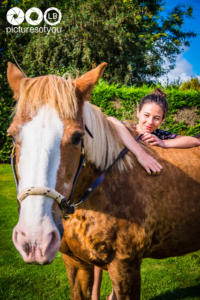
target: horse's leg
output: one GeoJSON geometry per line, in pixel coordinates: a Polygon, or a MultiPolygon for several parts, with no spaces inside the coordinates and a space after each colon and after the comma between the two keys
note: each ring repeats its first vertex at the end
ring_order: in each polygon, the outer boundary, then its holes
{"type": "Polygon", "coordinates": [[[100,290],[102,279],[102,270],[98,267],[95,266],[94,269],[94,280],[92,292],[92,300],[100,300],[100,290]]]}
{"type": "Polygon", "coordinates": [[[108,270],[115,294],[117,298],[117,300],[139,300],[140,298],[140,288],[141,282],[140,267],[140,263],[141,262],[137,261],[133,263],[129,261],[125,261],[116,259],[108,266],[108,270]]]}
{"type": "Polygon", "coordinates": [[[107,300],[117,300],[116,295],[113,289],[112,290],[111,294],[107,297],[107,300]]]}
{"type": "MultiPolygon", "coordinates": [[[[95,266],[94,269],[94,282],[92,292],[92,299],[90,300],[100,300],[100,291],[102,279],[102,270],[99,268],[95,266]]],[[[107,298],[107,300],[117,300],[116,296],[115,295],[114,291],[113,289],[111,293],[107,298]]]]}
{"type": "Polygon", "coordinates": [[[63,258],[66,268],[70,285],[71,293],[71,300],[87,300],[91,299],[92,289],[94,277],[94,269],[92,265],[87,264],[83,262],[80,262],[65,254],[62,254],[63,258]]]}

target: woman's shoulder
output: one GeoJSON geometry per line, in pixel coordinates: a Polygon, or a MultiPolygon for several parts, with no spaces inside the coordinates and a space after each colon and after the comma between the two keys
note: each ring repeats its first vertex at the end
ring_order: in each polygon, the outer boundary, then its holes
{"type": "Polygon", "coordinates": [[[162,140],[169,139],[173,139],[177,137],[177,134],[172,134],[174,133],[170,132],[160,129],[157,129],[152,133],[162,140]]]}

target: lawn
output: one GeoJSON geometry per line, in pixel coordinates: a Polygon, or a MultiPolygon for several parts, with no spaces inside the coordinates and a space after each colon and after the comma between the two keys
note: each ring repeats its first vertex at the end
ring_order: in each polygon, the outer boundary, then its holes
{"type": "MultiPolygon", "coordinates": [[[[44,266],[28,265],[23,262],[21,257],[15,248],[12,242],[12,230],[16,223],[18,218],[17,207],[16,194],[13,176],[9,165],[2,164],[0,167],[0,222],[1,229],[0,238],[0,299],[4,300],[19,299],[27,300],[32,299],[36,300],[51,299],[57,300],[66,299],[70,299],[70,295],[69,286],[63,261],[60,253],[58,253],[54,261],[51,265],[44,266]]],[[[159,260],[145,259],[142,265],[142,300],[175,300],[180,299],[195,300],[200,299],[200,251],[177,258],[170,258],[163,260],[159,260]]],[[[106,271],[103,277],[103,281],[101,295],[101,300],[105,300],[111,289],[111,285],[106,271]]]]}

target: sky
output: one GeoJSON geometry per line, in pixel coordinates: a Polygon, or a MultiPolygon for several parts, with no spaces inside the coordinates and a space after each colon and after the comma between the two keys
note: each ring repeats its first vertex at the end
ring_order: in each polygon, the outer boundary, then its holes
{"type": "Polygon", "coordinates": [[[184,31],[193,31],[198,35],[195,37],[190,39],[190,47],[185,48],[183,52],[177,57],[175,69],[174,69],[167,74],[167,76],[162,76],[160,79],[161,82],[166,82],[167,78],[171,82],[175,81],[179,78],[182,82],[188,80],[192,77],[198,77],[200,81],[200,0],[165,0],[165,8],[166,12],[170,12],[176,5],[183,5],[187,8],[190,4],[193,8],[193,18],[186,18],[183,27],[184,31]]]}

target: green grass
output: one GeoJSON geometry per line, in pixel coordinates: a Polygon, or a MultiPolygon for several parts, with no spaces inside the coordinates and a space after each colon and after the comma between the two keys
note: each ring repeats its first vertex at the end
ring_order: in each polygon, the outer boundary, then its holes
{"type": "MultiPolygon", "coordinates": [[[[0,236],[0,299],[4,300],[19,299],[27,300],[32,299],[36,300],[51,299],[57,300],[66,299],[70,299],[70,293],[69,286],[63,261],[60,253],[58,253],[54,261],[51,265],[44,266],[28,265],[24,263],[21,257],[15,248],[12,242],[12,230],[18,219],[16,195],[14,181],[9,165],[2,164],[0,167],[0,224],[1,231],[0,236]]],[[[159,260],[145,259],[142,265],[142,300],[175,300],[180,299],[195,300],[200,299],[200,251],[177,258],[170,258],[163,260],[159,260]]],[[[111,289],[111,284],[107,273],[104,272],[101,295],[101,300],[105,300],[111,289]]]]}

